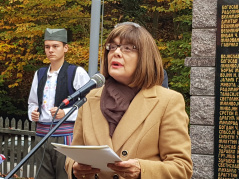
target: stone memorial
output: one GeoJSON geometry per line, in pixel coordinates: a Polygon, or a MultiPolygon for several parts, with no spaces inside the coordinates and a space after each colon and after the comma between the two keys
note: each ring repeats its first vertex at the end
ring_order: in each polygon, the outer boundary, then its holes
{"type": "Polygon", "coordinates": [[[190,118],[190,134],[192,142],[192,158],[194,167],[193,172],[193,179],[214,179],[239,178],[239,150],[238,143],[239,133],[238,128],[239,118],[238,114],[239,104],[239,0],[193,0],[192,42],[191,57],[185,58],[185,65],[191,67],[191,72],[190,79],[191,83],[190,90],[191,97],[190,118]]]}
{"type": "Polygon", "coordinates": [[[234,0],[232,4],[232,2],[223,0],[218,0],[217,19],[217,34],[216,57],[216,74],[215,103],[215,159],[214,178],[239,178],[239,156],[238,141],[239,133],[238,128],[239,118],[238,114],[239,98],[239,0],[234,0]]]}

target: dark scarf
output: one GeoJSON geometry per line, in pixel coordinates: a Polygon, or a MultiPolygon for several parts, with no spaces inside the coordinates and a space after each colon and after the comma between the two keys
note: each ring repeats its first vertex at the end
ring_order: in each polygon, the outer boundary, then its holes
{"type": "Polygon", "coordinates": [[[124,114],[128,108],[131,102],[135,96],[137,94],[138,90],[137,88],[131,88],[116,81],[112,78],[108,78],[110,79],[107,79],[103,90],[102,93],[100,104],[101,110],[103,114],[107,121],[108,121],[109,125],[110,136],[112,137],[113,134],[116,127],[120,121],[124,114]]]}

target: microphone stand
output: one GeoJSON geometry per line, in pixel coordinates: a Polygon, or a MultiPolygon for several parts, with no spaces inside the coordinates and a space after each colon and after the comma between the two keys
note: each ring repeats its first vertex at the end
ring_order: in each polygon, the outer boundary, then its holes
{"type": "Polygon", "coordinates": [[[74,111],[80,107],[87,101],[86,98],[87,97],[85,97],[75,102],[75,103],[70,111],[55,125],[43,138],[31,151],[27,154],[13,170],[4,178],[7,179],[8,179],[17,172],[22,165],[37,151],[40,147],[56,130],[62,123],[66,121],[66,120],[74,111]]]}

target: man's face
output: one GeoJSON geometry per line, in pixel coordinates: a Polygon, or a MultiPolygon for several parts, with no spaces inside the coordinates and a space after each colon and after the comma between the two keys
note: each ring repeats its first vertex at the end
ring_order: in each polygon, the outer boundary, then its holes
{"type": "Polygon", "coordinates": [[[63,45],[63,42],[57,41],[47,40],[44,42],[45,48],[45,52],[47,57],[51,62],[55,61],[59,61],[64,60],[64,53],[68,51],[68,45],[63,45]]]}

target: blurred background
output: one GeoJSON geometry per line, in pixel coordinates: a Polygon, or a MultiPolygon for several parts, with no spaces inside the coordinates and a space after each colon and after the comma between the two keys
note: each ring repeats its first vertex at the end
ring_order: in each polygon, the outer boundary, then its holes
{"type": "MultiPolygon", "coordinates": [[[[0,0],[0,117],[7,118],[5,117],[26,120],[27,118],[27,101],[34,73],[38,69],[43,66],[47,66],[49,62],[46,58],[44,51],[44,45],[43,36],[45,28],[66,28],[68,31],[69,50],[66,57],[68,62],[82,66],[88,72],[90,39],[91,5],[91,1],[87,0],[7,0],[0,0]]],[[[190,79],[190,68],[184,66],[184,59],[191,55],[192,5],[192,0],[105,0],[101,2],[101,20],[99,48],[99,55],[98,64],[102,55],[101,48],[109,32],[113,29],[114,25],[121,22],[130,21],[138,23],[146,28],[153,36],[157,44],[163,58],[164,67],[168,74],[169,88],[177,91],[183,94],[186,102],[186,109],[189,115],[190,95],[189,96],[190,79]]]]}

